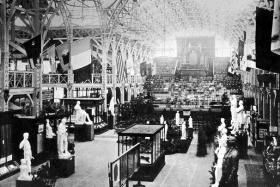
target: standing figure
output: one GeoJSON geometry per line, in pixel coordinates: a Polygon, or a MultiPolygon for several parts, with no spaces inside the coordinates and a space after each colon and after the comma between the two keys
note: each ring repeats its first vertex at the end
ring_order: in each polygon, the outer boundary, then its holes
{"type": "Polygon", "coordinates": [[[28,169],[28,173],[31,173],[31,159],[33,159],[31,147],[30,143],[28,139],[29,137],[29,133],[24,133],[23,136],[23,140],[20,142],[19,149],[23,149],[24,153],[24,159],[26,160],[26,164],[28,169]]]}
{"type": "Polygon", "coordinates": [[[184,120],[181,126],[181,140],[186,140],[187,139],[186,128],[186,123],[184,120]]]}
{"type": "Polygon", "coordinates": [[[241,99],[239,102],[239,106],[236,110],[237,114],[237,122],[239,130],[241,127],[242,129],[242,125],[244,124],[244,118],[245,114],[244,109],[243,102],[241,99]]]}
{"type": "Polygon", "coordinates": [[[180,122],[180,116],[179,111],[177,111],[175,117],[175,122],[176,126],[179,126],[180,122]]]}
{"type": "Polygon", "coordinates": [[[54,145],[54,136],[56,136],[56,135],[53,131],[52,127],[50,125],[49,119],[46,119],[46,146],[47,150],[49,153],[53,153],[53,150],[52,152],[54,145]]]}
{"type": "Polygon", "coordinates": [[[160,124],[163,124],[164,122],[164,118],[162,114],[160,117],[160,124]]]}
{"type": "Polygon", "coordinates": [[[234,124],[237,120],[237,111],[236,113],[237,105],[237,100],[236,95],[232,95],[230,99],[231,106],[230,111],[231,109],[231,119],[234,124]]]}
{"type": "Polygon", "coordinates": [[[197,151],[196,156],[201,157],[205,156],[207,153],[207,137],[205,131],[203,127],[200,127],[199,129],[198,136],[197,151]]]}
{"type": "Polygon", "coordinates": [[[193,120],[191,116],[190,116],[188,120],[188,139],[192,139],[193,137],[193,120]]]}
{"type": "Polygon", "coordinates": [[[61,158],[68,158],[72,155],[68,152],[68,141],[67,137],[68,135],[66,125],[66,118],[63,118],[61,121],[61,122],[58,127],[57,135],[57,139],[58,143],[57,142],[58,148],[58,157],[61,158]]]}
{"type": "Polygon", "coordinates": [[[164,126],[165,130],[165,141],[167,141],[167,137],[168,129],[168,125],[166,121],[164,121],[165,128],[164,126]]]}

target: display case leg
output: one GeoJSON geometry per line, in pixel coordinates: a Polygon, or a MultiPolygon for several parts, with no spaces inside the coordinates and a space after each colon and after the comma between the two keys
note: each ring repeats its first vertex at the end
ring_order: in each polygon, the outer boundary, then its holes
{"type": "Polygon", "coordinates": [[[132,186],[135,187],[145,187],[145,185],[142,185],[141,182],[142,181],[138,181],[138,183],[132,186]]]}

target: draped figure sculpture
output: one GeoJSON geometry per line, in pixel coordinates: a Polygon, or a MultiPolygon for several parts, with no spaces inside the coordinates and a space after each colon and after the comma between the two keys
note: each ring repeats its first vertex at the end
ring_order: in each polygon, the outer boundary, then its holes
{"type": "Polygon", "coordinates": [[[23,135],[23,139],[20,143],[19,145],[19,149],[23,149],[24,153],[23,152],[24,157],[21,161],[21,167],[20,176],[20,180],[31,180],[32,178],[30,174],[31,174],[31,159],[33,159],[31,147],[30,143],[28,139],[29,137],[29,133],[24,133],[23,135]]]}
{"type": "Polygon", "coordinates": [[[239,129],[243,127],[242,126],[244,123],[245,112],[244,109],[243,102],[241,99],[239,102],[239,106],[236,110],[237,116],[237,124],[239,129]]]}
{"type": "Polygon", "coordinates": [[[92,121],[91,121],[89,116],[87,112],[82,109],[80,105],[80,101],[77,101],[77,102],[74,108],[76,117],[76,122],[74,123],[79,125],[88,124],[92,124],[92,121]]]}
{"type": "Polygon", "coordinates": [[[186,140],[187,138],[186,127],[186,123],[184,120],[181,126],[181,140],[186,140]]]}
{"type": "Polygon", "coordinates": [[[61,159],[69,158],[71,155],[68,151],[68,138],[67,140],[68,135],[66,125],[66,118],[63,118],[58,126],[57,136],[58,156],[61,159]]]}

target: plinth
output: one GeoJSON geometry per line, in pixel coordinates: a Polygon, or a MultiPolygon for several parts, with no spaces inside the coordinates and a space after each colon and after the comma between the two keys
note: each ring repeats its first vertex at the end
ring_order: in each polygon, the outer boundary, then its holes
{"type": "Polygon", "coordinates": [[[72,156],[66,159],[62,159],[56,158],[50,160],[50,169],[52,173],[56,176],[64,178],[66,178],[73,174],[75,171],[75,157],[73,154],[72,156]]]}

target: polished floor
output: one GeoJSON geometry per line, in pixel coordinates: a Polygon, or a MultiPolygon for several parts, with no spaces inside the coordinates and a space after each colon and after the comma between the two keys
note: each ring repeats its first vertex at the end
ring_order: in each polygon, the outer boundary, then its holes
{"type": "MultiPolygon", "coordinates": [[[[95,136],[95,140],[90,142],[80,142],[76,143],[76,163],[75,173],[68,178],[59,178],[56,183],[56,187],[104,187],[109,186],[108,177],[108,162],[113,161],[117,156],[117,142],[116,144],[117,136],[113,131],[108,131],[104,134],[95,136]]],[[[213,147],[208,147],[208,154],[204,157],[196,157],[197,139],[196,134],[186,154],[175,154],[166,156],[166,163],[154,182],[141,182],[147,187],[168,187],[172,186],[177,187],[208,187],[210,182],[210,175],[208,171],[212,165],[213,159],[213,147]]],[[[246,171],[245,165],[261,166],[261,156],[254,153],[252,148],[249,152],[249,158],[240,160],[238,175],[239,175],[239,187],[246,187],[247,185],[248,172],[246,171]]],[[[17,174],[0,182],[0,187],[15,187],[15,181],[18,175],[17,174]]],[[[256,181],[260,181],[262,176],[261,171],[256,171],[260,173],[252,177],[256,177],[256,181]]],[[[130,186],[137,183],[135,181],[131,181],[130,186]]]]}

